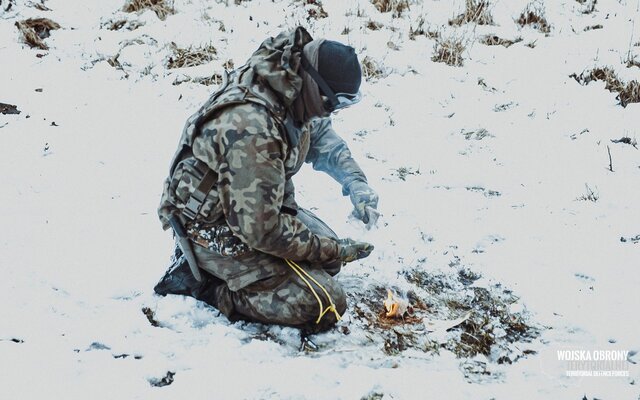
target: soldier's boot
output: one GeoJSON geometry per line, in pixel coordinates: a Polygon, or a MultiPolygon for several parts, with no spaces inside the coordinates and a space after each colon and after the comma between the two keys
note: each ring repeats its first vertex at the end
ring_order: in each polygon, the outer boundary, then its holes
{"type": "Polygon", "coordinates": [[[229,294],[225,282],[209,273],[201,269],[202,281],[198,282],[193,275],[186,259],[177,245],[172,258],[171,264],[163,277],[154,287],[154,291],[158,294],[164,296],[168,294],[183,295],[193,297],[210,305],[216,308],[223,308],[223,312],[230,308],[229,314],[233,307],[229,305],[229,294]]]}

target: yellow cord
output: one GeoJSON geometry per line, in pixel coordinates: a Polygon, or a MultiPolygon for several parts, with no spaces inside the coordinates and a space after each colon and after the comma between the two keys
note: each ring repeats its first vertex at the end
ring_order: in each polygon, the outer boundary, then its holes
{"type": "Polygon", "coordinates": [[[286,259],[287,263],[293,270],[303,281],[309,288],[317,300],[319,305],[319,316],[315,323],[318,324],[327,312],[332,311],[335,315],[338,322],[341,318],[340,314],[337,311],[334,303],[330,295],[326,289],[306,271],[296,263],[294,261],[286,259]],[[324,308],[322,301],[320,297],[309,281],[302,275],[305,275],[319,287],[320,287],[329,300],[330,304],[327,308],[324,308]]]}

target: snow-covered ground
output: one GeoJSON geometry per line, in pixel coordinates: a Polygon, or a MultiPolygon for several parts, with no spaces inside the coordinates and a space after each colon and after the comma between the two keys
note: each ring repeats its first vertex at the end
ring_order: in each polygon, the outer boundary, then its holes
{"type": "MultiPolygon", "coordinates": [[[[380,12],[368,1],[323,0],[324,18],[316,1],[233,1],[175,0],[175,13],[160,21],[154,12],[123,13],[123,0],[84,1],[60,0],[0,3],[0,102],[16,105],[21,114],[0,114],[0,305],[0,399],[145,399],[149,398],[290,399],[514,399],[639,399],[640,303],[640,151],[633,146],[640,130],[640,104],[621,105],[601,81],[582,86],[570,75],[609,65],[624,82],[640,79],[640,67],[624,65],[635,55],[640,59],[640,0],[630,0],[583,1],[565,0],[537,2],[552,27],[548,35],[515,22],[529,2],[520,0],[493,1],[490,8],[495,25],[448,26],[448,20],[465,11],[465,1],[414,1],[399,16],[380,12]],[[350,292],[351,309],[335,331],[310,337],[320,347],[316,352],[299,351],[300,337],[295,329],[230,322],[215,310],[186,297],[157,298],[151,289],[165,270],[173,240],[160,227],[155,210],[171,157],[184,121],[214,89],[194,81],[223,71],[225,62],[241,65],[263,39],[302,23],[313,35],[349,43],[378,66],[380,74],[363,83],[363,103],[336,115],[334,122],[381,197],[379,226],[369,231],[349,217],[350,203],[331,179],[306,167],[296,179],[299,202],[326,220],[340,235],[371,241],[377,248],[370,258],[348,265],[338,278],[350,292]],[[379,326],[370,328],[360,311],[365,300],[378,299],[374,288],[388,287],[430,298],[429,287],[415,288],[406,271],[422,271],[446,282],[466,270],[483,277],[464,286],[464,292],[487,288],[516,296],[509,310],[540,330],[533,340],[506,342],[510,353],[524,356],[512,363],[498,363],[496,345],[491,354],[459,359],[450,350],[387,349],[379,326]],[[628,350],[628,377],[567,377],[567,363],[557,359],[557,350],[628,350]],[[24,43],[14,22],[31,17],[47,17],[62,25],[45,40],[50,50],[31,49],[24,43]],[[166,69],[173,43],[182,48],[212,45],[218,50],[212,62],[190,68],[166,69]],[[462,68],[432,61],[436,33],[461,39],[466,46],[462,68]],[[509,47],[483,45],[478,39],[487,34],[520,41],[509,47]],[[153,327],[141,309],[148,308],[161,327],[153,327]],[[408,36],[422,21],[425,35],[408,36]],[[119,31],[108,27],[123,20],[119,31]],[[611,142],[626,137],[632,144],[611,142]]],[[[429,340],[456,340],[457,327],[447,332],[411,332],[429,340]]],[[[456,317],[434,306],[424,323],[456,317]]]]}

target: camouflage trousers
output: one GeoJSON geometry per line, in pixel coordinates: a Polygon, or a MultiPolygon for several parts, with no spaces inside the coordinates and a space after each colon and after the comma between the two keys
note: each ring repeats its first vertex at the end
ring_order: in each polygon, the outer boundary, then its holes
{"type": "MultiPolygon", "coordinates": [[[[324,330],[335,324],[336,318],[334,312],[326,312],[319,324],[315,323],[322,311],[332,303],[341,316],[346,309],[346,297],[342,288],[333,278],[340,270],[341,262],[337,261],[328,265],[311,265],[307,263],[297,263],[312,279],[302,272],[304,279],[283,259],[261,252],[253,250],[232,257],[219,254],[199,245],[194,245],[193,248],[200,268],[221,280],[206,301],[213,305],[232,320],[241,319],[252,321],[300,327],[316,330],[324,330]]],[[[297,217],[303,221],[314,233],[329,237],[338,237],[329,227],[310,211],[299,208],[297,217]]]]}

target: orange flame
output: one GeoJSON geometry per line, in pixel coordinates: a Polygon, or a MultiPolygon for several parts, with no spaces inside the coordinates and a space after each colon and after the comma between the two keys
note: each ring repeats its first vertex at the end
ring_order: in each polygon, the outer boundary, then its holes
{"type": "Polygon", "coordinates": [[[394,293],[388,288],[388,296],[383,302],[386,312],[386,317],[394,317],[401,318],[407,310],[408,306],[408,302],[394,295],[394,293]]]}

